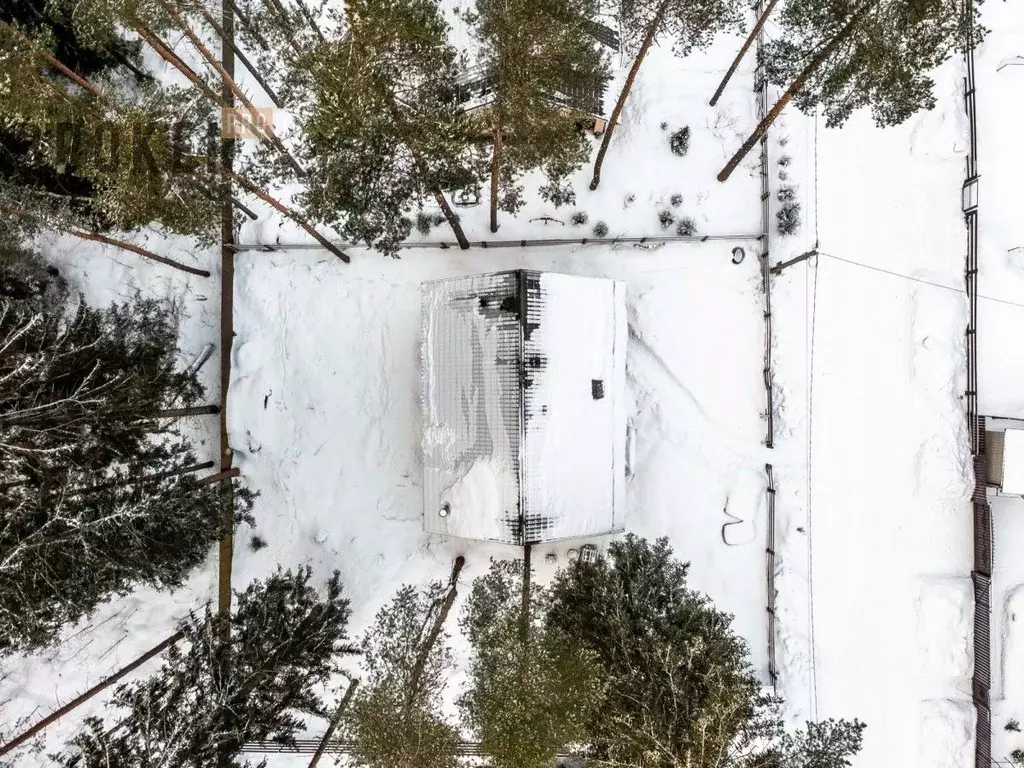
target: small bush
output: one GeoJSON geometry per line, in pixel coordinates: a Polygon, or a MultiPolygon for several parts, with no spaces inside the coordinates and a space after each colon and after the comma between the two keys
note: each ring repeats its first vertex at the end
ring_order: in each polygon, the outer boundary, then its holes
{"type": "MultiPolygon", "coordinates": [[[[435,227],[443,224],[446,220],[443,214],[439,213],[435,213],[432,219],[432,223],[435,227]]],[[[458,219],[458,215],[456,213],[455,217],[458,219]]]]}
{"type": "Polygon", "coordinates": [[[1010,752],[1010,757],[1012,762],[1018,765],[1024,765],[1024,750],[1017,748],[1010,752]]]}
{"type": "Polygon", "coordinates": [[[694,236],[697,232],[697,228],[696,221],[691,217],[688,216],[681,218],[676,228],[676,234],[679,236],[694,236]]]}
{"type": "Polygon", "coordinates": [[[778,139],[778,142],[779,146],[784,147],[789,143],[789,137],[787,136],[783,136],[778,139]]]}
{"type": "Polygon", "coordinates": [[[797,202],[785,202],[776,214],[777,222],[777,231],[780,235],[787,236],[793,235],[799,230],[801,221],[800,222],[801,205],[797,202]]]}
{"type": "Polygon", "coordinates": [[[675,218],[673,214],[669,209],[665,208],[660,210],[658,213],[658,220],[663,230],[668,228],[675,222],[675,218]]]}
{"type": "Polygon", "coordinates": [[[429,234],[434,223],[433,218],[428,214],[420,210],[416,215],[415,225],[416,229],[420,234],[425,236],[429,234]]]}
{"type": "Polygon", "coordinates": [[[1021,730],[1020,724],[1019,720],[1015,719],[1009,719],[1004,726],[1004,730],[1011,732],[1020,732],[1021,730]]]}
{"type": "Polygon", "coordinates": [[[602,238],[606,237],[608,233],[609,229],[607,224],[603,221],[597,221],[594,225],[592,231],[595,237],[602,238]]]}
{"type": "Polygon", "coordinates": [[[683,198],[682,194],[677,193],[670,196],[670,203],[672,207],[678,207],[683,202],[683,198]]]}
{"type": "Polygon", "coordinates": [[[783,155],[778,158],[777,162],[779,166],[784,167],[788,167],[792,162],[792,157],[788,155],[783,155]]]}
{"type": "Polygon", "coordinates": [[[668,122],[667,121],[663,121],[659,124],[659,128],[663,131],[666,130],[668,126],[668,122]]]}
{"type": "Polygon", "coordinates": [[[777,197],[778,201],[783,203],[788,202],[792,202],[796,200],[796,191],[795,187],[786,185],[780,188],[777,193],[777,197]]]}
{"type": "Polygon", "coordinates": [[[268,545],[265,539],[258,535],[253,535],[249,542],[250,549],[254,552],[260,551],[268,546],[268,545]]]}
{"type": "Polygon", "coordinates": [[[623,202],[623,206],[625,210],[632,206],[635,202],[636,198],[635,194],[629,193],[624,197],[623,202]]]}
{"type": "Polygon", "coordinates": [[[690,130],[688,126],[684,126],[671,134],[669,142],[672,153],[678,156],[685,156],[689,150],[690,130]]]}
{"type": "Polygon", "coordinates": [[[576,197],[575,192],[570,183],[565,183],[555,180],[551,180],[539,188],[540,196],[545,200],[552,203],[556,209],[566,205],[571,205],[576,203],[576,197]]]}
{"type": "Polygon", "coordinates": [[[581,226],[587,223],[588,219],[588,215],[585,211],[577,210],[572,215],[570,221],[575,226],[581,226]]]}
{"type": "Polygon", "coordinates": [[[789,177],[789,175],[785,170],[781,170],[778,172],[778,176],[779,180],[783,181],[787,181],[789,177]]]}

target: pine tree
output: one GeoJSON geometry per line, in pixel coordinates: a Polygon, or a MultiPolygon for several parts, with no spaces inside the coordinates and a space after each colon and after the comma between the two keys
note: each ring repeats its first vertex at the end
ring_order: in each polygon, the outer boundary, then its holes
{"type": "Polygon", "coordinates": [[[840,721],[808,725],[808,731],[787,736],[776,713],[777,700],[763,694],[748,659],[747,644],[731,630],[731,616],[716,610],[709,598],[687,587],[688,565],[674,559],[666,538],[653,544],[632,535],[610,544],[607,556],[599,556],[595,563],[577,562],[557,575],[547,600],[546,625],[566,643],[595,653],[607,695],[602,706],[589,721],[584,741],[590,765],[633,765],[656,768],[686,765],[695,768],[777,768],[803,766],[839,766],[860,748],[861,723],[840,721]]]}
{"type": "MultiPolygon", "coordinates": [[[[71,296],[57,274],[36,256],[6,244],[0,251],[0,420],[0,540],[0,650],[37,648],[53,640],[63,625],[84,617],[107,598],[128,592],[138,583],[174,589],[206,558],[226,514],[218,487],[201,483],[188,471],[197,461],[173,422],[158,415],[167,405],[195,403],[202,391],[194,375],[178,368],[176,318],[172,306],[141,298],[100,311],[80,300],[70,313],[71,296]]],[[[253,494],[238,487],[233,515],[239,521],[247,519],[253,494]]]]}
{"type": "Polygon", "coordinates": [[[448,29],[435,0],[353,0],[348,3],[348,28],[311,43],[310,49],[296,57],[290,84],[282,90],[294,99],[298,88],[308,92],[309,105],[300,107],[304,158],[313,172],[303,199],[308,216],[337,228],[355,242],[365,243],[393,256],[412,229],[411,212],[429,201],[437,202],[463,248],[469,244],[442,190],[466,187],[480,179],[479,163],[472,159],[469,122],[457,101],[457,54],[447,40],[448,29]]]}
{"type": "Polygon", "coordinates": [[[362,643],[365,675],[347,718],[350,735],[356,746],[353,755],[355,763],[366,768],[393,768],[397,766],[414,766],[418,768],[454,768],[459,764],[458,753],[460,742],[458,729],[446,721],[441,712],[441,697],[454,665],[446,634],[431,631],[443,621],[447,593],[454,597],[453,589],[434,583],[427,590],[404,586],[390,604],[380,611],[362,643]]]}
{"type": "Polygon", "coordinates": [[[207,610],[187,617],[180,625],[185,634],[183,647],[175,646],[168,651],[163,667],[149,678],[120,686],[107,706],[111,722],[88,718],[85,731],[75,738],[57,763],[64,768],[173,765],[179,768],[208,768],[224,757],[235,761],[246,742],[267,740],[290,745],[306,725],[301,715],[327,716],[326,704],[314,691],[331,680],[340,653],[348,652],[345,633],[350,612],[337,573],[327,582],[325,596],[310,585],[311,569],[279,570],[265,580],[254,582],[237,596],[237,605],[228,622],[228,643],[221,642],[223,618],[207,610]]]}
{"type": "Polygon", "coordinates": [[[786,90],[718,177],[724,182],[791,100],[804,113],[820,107],[830,128],[841,126],[855,110],[869,107],[876,124],[881,127],[900,124],[919,111],[932,109],[935,105],[934,82],[929,74],[970,40],[980,41],[985,30],[974,22],[973,0],[844,0],[798,0],[786,4],[779,19],[780,32],[764,48],[764,63],[768,81],[786,90]]]}
{"type": "Polygon", "coordinates": [[[547,178],[547,186],[565,197],[564,180],[587,161],[590,153],[590,141],[580,128],[581,102],[603,92],[609,76],[607,63],[590,35],[588,24],[595,12],[594,0],[479,0],[472,18],[474,31],[480,43],[484,70],[494,94],[492,103],[474,115],[481,130],[491,138],[490,181],[490,230],[498,231],[498,210],[514,213],[524,204],[518,179],[527,172],[539,168],[547,178]]]}
{"type": "Polygon", "coordinates": [[[475,580],[461,624],[474,650],[469,670],[469,687],[459,702],[469,727],[477,734],[484,752],[496,768],[534,768],[551,762],[557,755],[581,740],[604,694],[593,655],[545,626],[542,591],[527,577],[520,562],[494,561],[489,573],[475,580]]]}
{"type": "Polygon", "coordinates": [[[620,115],[644,60],[652,45],[661,37],[673,37],[673,51],[676,56],[684,57],[694,50],[705,49],[718,33],[736,27],[739,22],[739,1],[735,0],[631,0],[622,4],[622,17],[623,43],[627,50],[635,51],[634,59],[608,122],[595,162],[590,190],[598,188],[603,163],[620,115]]]}

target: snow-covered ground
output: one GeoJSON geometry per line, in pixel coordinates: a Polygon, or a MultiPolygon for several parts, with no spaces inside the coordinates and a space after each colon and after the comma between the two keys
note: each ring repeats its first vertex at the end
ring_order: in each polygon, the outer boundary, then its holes
{"type": "MultiPolygon", "coordinates": [[[[767,681],[764,463],[776,467],[777,645],[779,688],[792,718],[858,717],[869,724],[857,766],[941,768],[973,765],[970,459],[964,414],[966,298],[962,292],[966,235],[959,203],[968,133],[961,100],[963,67],[952,61],[935,75],[939,107],[895,129],[879,130],[861,113],[837,132],[788,110],[769,136],[771,186],[795,185],[804,217],[797,237],[770,239],[772,264],[819,246],[819,254],[772,279],[776,449],[763,448],[763,320],[756,242],[746,240],[664,245],[409,251],[398,261],[353,249],[351,266],[320,250],[242,253],[237,257],[229,437],[246,482],[259,492],[256,529],[239,531],[233,568],[236,587],[282,564],[311,563],[321,577],[339,568],[355,610],[351,629],[357,633],[401,583],[445,578],[454,555],[467,555],[466,579],[483,572],[490,557],[518,556],[519,550],[422,533],[419,286],[424,280],[524,267],[625,280],[630,331],[626,377],[636,441],[625,528],[648,537],[666,535],[691,566],[691,582],[731,613],[767,681]],[[735,244],[747,250],[740,266],[728,258],[735,244]],[[253,552],[253,534],[270,546],[253,552]]],[[[579,204],[557,211],[534,198],[493,237],[485,230],[486,204],[461,210],[471,240],[587,236],[597,220],[607,221],[611,235],[662,235],[655,213],[677,192],[684,197],[674,214],[695,217],[701,233],[753,235],[760,228],[756,152],[728,184],[713,177],[754,117],[749,58],[716,111],[705,102],[739,43],[724,38],[712,50],[679,62],[661,47],[647,61],[609,154],[599,191],[587,191],[588,168],[575,177],[579,204]],[[690,153],[681,159],[668,151],[668,133],[684,123],[692,127],[690,153]],[[567,223],[576,208],[590,215],[585,228],[567,223]],[[552,215],[565,224],[529,220],[552,215]]],[[[1024,15],[1018,4],[987,3],[983,20],[994,32],[977,54],[981,179],[979,355],[981,412],[1024,417],[1024,368],[1013,354],[1024,296],[1024,226],[1016,209],[1024,152],[1019,151],[1024,15]]],[[[213,595],[212,562],[175,596],[142,591],[107,607],[51,654],[4,662],[0,691],[4,722],[33,721],[170,633],[174,618],[213,595]]],[[[997,566],[993,585],[994,751],[1000,758],[1024,740],[1002,729],[1008,718],[1024,719],[1023,568],[1012,555],[1024,545],[1023,502],[1005,496],[994,503],[997,566]]],[[[61,240],[59,258],[75,284],[98,303],[134,286],[183,301],[186,358],[217,338],[217,276],[204,280],[61,240]]],[[[262,217],[242,230],[245,242],[305,242],[306,237],[254,204],[262,217]]],[[[580,541],[538,547],[534,558],[544,578],[580,541]]],[[[55,750],[95,706],[89,705],[47,731],[46,748],[55,750]]],[[[213,458],[216,424],[195,425],[213,458]]],[[[269,756],[272,768],[301,764],[292,757],[269,756]]],[[[215,367],[207,365],[211,399],[217,395],[215,367]]],[[[26,755],[18,765],[45,764],[26,755]]]]}

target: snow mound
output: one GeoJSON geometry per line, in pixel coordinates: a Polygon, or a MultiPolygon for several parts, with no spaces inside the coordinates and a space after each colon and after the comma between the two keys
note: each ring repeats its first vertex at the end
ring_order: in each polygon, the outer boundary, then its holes
{"type": "Polygon", "coordinates": [[[919,585],[916,607],[918,623],[918,647],[921,651],[920,662],[922,675],[927,679],[967,678],[971,671],[971,629],[973,613],[973,595],[971,581],[965,578],[922,579],[919,585]]]}

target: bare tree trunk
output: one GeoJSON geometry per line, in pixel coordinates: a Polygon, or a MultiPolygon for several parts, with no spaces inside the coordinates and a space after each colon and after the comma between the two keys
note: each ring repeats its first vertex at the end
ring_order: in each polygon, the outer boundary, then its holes
{"type": "Polygon", "coordinates": [[[211,485],[235,478],[241,475],[240,467],[232,467],[209,476],[202,478],[197,481],[197,485],[211,485]]]}
{"type": "Polygon", "coordinates": [[[461,249],[465,250],[470,248],[470,244],[465,234],[458,216],[451,207],[442,191],[439,187],[434,187],[433,192],[435,200],[441,209],[442,213],[450,226],[461,249]]]}
{"type": "Polygon", "coordinates": [[[291,210],[246,179],[233,172],[229,172],[232,180],[273,207],[284,215],[292,219],[305,231],[313,237],[325,248],[333,253],[346,263],[350,263],[350,258],[342,251],[321,235],[297,213],[291,210]]]}
{"type": "Polygon", "coordinates": [[[532,545],[526,544],[524,548],[522,593],[521,598],[521,639],[524,647],[529,639],[531,594],[532,558],[532,545]]]}
{"type": "Polygon", "coordinates": [[[495,234],[498,230],[497,214],[499,187],[499,180],[501,165],[502,137],[501,126],[499,125],[493,132],[493,143],[491,168],[490,201],[490,231],[495,234]]]}
{"type": "MultiPolygon", "coordinates": [[[[210,100],[223,108],[231,108],[230,102],[217,95],[207,83],[151,31],[140,24],[135,30],[162,58],[178,70],[210,100]]],[[[265,135],[258,124],[239,112],[235,114],[239,121],[257,137],[265,135]]]]}
{"type": "MultiPolygon", "coordinates": [[[[133,244],[96,233],[89,233],[71,228],[57,227],[57,229],[80,238],[127,250],[149,259],[172,267],[188,273],[204,277],[210,277],[210,271],[195,268],[161,256],[133,244]]],[[[29,218],[34,218],[31,213],[0,204],[0,210],[9,214],[29,218]]]]}
{"type": "MultiPolygon", "coordinates": [[[[52,67],[84,89],[88,91],[98,98],[103,99],[103,93],[94,85],[64,64],[48,51],[37,49],[37,53],[52,67]]],[[[2,25],[8,28],[35,49],[36,44],[17,27],[5,21],[0,21],[2,25]]]]}
{"type": "Polygon", "coordinates": [[[420,679],[425,668],[430,653],[437,641],[457,596],[457,583],[458,577],[465,564],[465,559],[461,555],[456,558],[451,575],[448,590],[440,601],[437,614],[431,627],[418,651],[410,676],[406,698],[406,707],[410,706],[418,692],[420,679]]]}
{"type": "Polygon", "coordinates": [[[595,162],[593,174],[590,186],[590,190],[596,190],[600,182],[601,169],[615,128],[639,70],[656,36],[668,4],[668,0],[663,0],[651,22],[629,72],[621,92],[610,117],[595,162]]]}
{"type": "Polygon", "coordinates": [[[261,116],[252,103],[245,95],[234,80],[232,76],[212,54],[207,47],[191,28],[188,23],[175,8],[164,0],[160,0],[161,4],[174,19],[199,53],[218,73],[237,99],[247,110],[255,123],[261,126],[264,134],[301,179],[306,176],[306,172],[297,161],[288,151],[274,131],[272,125],[261,123],[261,116]]]}
{"type": "Polygon", "coordinates": [[[69,490],[67,495],[82,495],[112,488],[122,487],[148,481],[163,480],[168,478],[192,473],[214,467],[214,462],[208,461],[148,475],[144,474],[134,475],[126,479],[106,482],[91,486],[69,490]]]}
{"type": "Polygon", "coordinates": [[[224,29],[203,6],[200,2],[195,7],[218,36],[224,45],[229,46],[234,55],[245,67],[267,94],[278,109],[284,109],[284,105],[273,89],[265,80],[257,69],[226,33],[224,29]]]}
{"type": "Polygon", "coordinates": [[[352,679],[338,707],[332,717],[325,732],[318,745],[309,763],[308,768],[316,768],[316,767],[325,751],[328,744],[339,724],[342,717],[353,697],[359,682],[359,679],[352,679]]]}
{"type": "Polygon", "coordinates": [[[860,20],[873,3],[869,3],[857,9],[846,24],[818,54],[816,54],[758,125],[741,147],[729,161],[717,177],[720,182],[725,182],[747,154],[766,132],[792,98],[806,83],[811,76],[851,34],[860,20]]]}
{"type": "Polygon", "coordinates": [[[220,410],[219,406],[215,404],[210,405],[196,406],[181,408],[164,409],[154,412],[153,416],[157,418],[173,418],[194,416],[201,415],[218,414],[220,410]]]}
{"type": "Polygon", "coordinates": [[[54,722],[59,719],[135,670],[145,663],[182,639],[184,633],[179,631],[74,699],[56,710],[33,726],[9,742],[0,747],[0,756],[7,754],[14,749],[28,741],[54,722]]]}
{"type": "Polygon", "coordinates": [[[759,16],[753,28],[734,59],[710,101],[710,106],[715,106],[725,88],[747,51],[754,41],[768,19],[778,0],[770,0],[759,16]]]}

